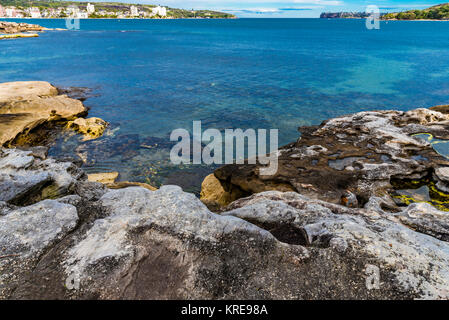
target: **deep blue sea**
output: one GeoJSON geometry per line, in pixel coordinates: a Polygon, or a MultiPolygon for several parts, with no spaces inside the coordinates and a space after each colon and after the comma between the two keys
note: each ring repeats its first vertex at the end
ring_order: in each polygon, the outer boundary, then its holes
{"type": "MultiPolygon", "coordinates": [[[[97,141],[81,142],[78,136],[67,134],[51,150],[54,155],[78,155],[86,161],[85,168],[90,172],[119,170],[121,180],[146,181],[155,184],[180,184],[188,190],[198,190],[200,179],[212,170],[208,167],[194,166],[174,167],[168,163],[168,136],[174,128],[192,129],[192,120],[202,120],[203,128],[279,129],[280,145],[295,141],[299,136],[297,128],[304,125],[318,124],[325,119],[364,110],[385,109],[409,109],[449,103],[449,22],[415,22],[399,21],[381,22],[381,30],[367,30],[364,20],[285,19],[238,19],[234,20],[80,20],[80,30],[44,32],[37,38],[0,41],[0,81],[44,80],[61,87],[75,86],[92,88],[91,97],[84,102],[90,109],[89,116],[96,116],[112,123],[106,135],[97,141]]],[[[65,28],[65,20],[25,20],[48,27],[65,28]]]]}

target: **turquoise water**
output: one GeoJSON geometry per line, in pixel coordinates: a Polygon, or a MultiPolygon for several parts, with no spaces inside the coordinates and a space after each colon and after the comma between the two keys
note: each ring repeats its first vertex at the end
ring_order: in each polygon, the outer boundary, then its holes
{"type": "MultiPolygon", "coordinates": [[[[381,30],[367,30],[362,20],[278,19],[239,19],[233,20],[82,20],[78,31],[46,32],[38,38],[0,41],[0,81],[43,80],[59,86],[91,87],[93,95],[84,103],[91,108],[89,116],[97,116],[111,122],[107,136],[97,141],[80,144],[77,137],[67,136],[52,149],[53,154],[76,154],[85,158],[88,172],[120,170],[122,180],[148,181],[152,183],[179,183],[187,188],[197,185],[201,177],[210,172],[211,168],[194,166],[181,168],[168,165],[168,136],[174,128],[192,129],[192,120],[202,120],[203,129],[210,128],[279,128],[280,146],[298,139],[298,126],[316,124],[328,118],[364,110],[385,109],[406,110],[449,103],[449,22],[415,22],[399,21],[381,22],[381,30]]],[[[30,20],[47,27],[65,27],[65,20],[30,20]]]]}

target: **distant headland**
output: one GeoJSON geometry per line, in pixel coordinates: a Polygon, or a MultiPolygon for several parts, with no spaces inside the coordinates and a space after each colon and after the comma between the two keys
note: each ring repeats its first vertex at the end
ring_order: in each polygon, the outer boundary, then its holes
{"type": "Polygon", "coordinates": [[[97,18],[111,18],[124,19],[128,18],[141,19],[180,19],[184,18],[213,19],[229,19],[236,18],[234,15],[217,11],[205,10],[188,10],[157,6],[155,5],[132,4],[113,2],[97,2],[93,4],[86,2],[63,1],[47,0],[2,0],[0,7],[0,18],[76,18],[80,19],[97,18]]]}
{"type": "Polygon", "coordinates": [[[365,12],[324,12],[320,14],[320,18],[335,19],[340,19],[338,18],[347,19],[361,19],[366,18],[370,16],[371,15],[365,12]]]}
{"type": "Polygon", "coordinates": [[[444,4],[437,5],[426,9],[420,10],[411,10],[403,12],[395,13],[388,13],[381,18],[384,20],[449,20],[449,2],[444,4]]]}
{"type": "MultiPolygon", "coordinates": [[[[430,7],[426,9],[420,10],[412,10],[400,12],[392,13],[380,13],[380,19],[383,20],[433,20],[438,21],[445,20],[449,20],[449,3],[445,3],[430,7]]],[[[372,14],[365,12],[323,12],[320,16],[320,18],[335,19],[333,18],[348,19],[361,19],[369,17],[372,14]]]]}

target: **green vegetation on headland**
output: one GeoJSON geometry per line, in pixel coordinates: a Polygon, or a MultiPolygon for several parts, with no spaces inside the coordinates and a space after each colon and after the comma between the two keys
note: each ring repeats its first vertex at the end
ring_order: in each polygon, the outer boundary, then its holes
{"type": "Polygon", "coordinates": [[[370,16],[370,14],[365,12],[325,12],[321,13],[320,18],[336,19],[340,18],[349,19],[357,19],[366,18],[370,16]]]}
{"type": "MultiPolygon", "coordinates": [[[[449,20],[449,3],[445,3],[421,10],[411,10],[402,12],[390,13],[380,13],[380,19],[385,20],[449,20]]],[[[320,16],[320,18],[339,18],[343,19],[366,18],[372,14],[364,12],[323,12],[320,16]]]]}
{"type": "MultiPolygon", "coordinates": [[[[80,18],[165,18],[169,19],[178,18],[206,18],[204,19],[216,18],[231,19],[236,17],[231,14],[208,10],[189,10],[166,7],[161,7],[154,5],[113,2],[92,2],[91,6],[88,2],[65,1],[45,0],[0,0],[0,5],[6,8],[14,8],[14,16],[3,16],[19,18],[25,17],[50,18],[62,18],[74,16],[80,18]],[[71,9],[72,6],[76,7],[76,10],[71,9]]],[[[0,10],[0,17],[2,17],[2,10],[0,10]]]]}
{"type": "Polygon", "coordinates": [[[403,12],[395,13],[388,13],[381,18],[384,20],[449,20],[449,2],[444,4],[437,5],[426,9],[420,10],[412,10],[403,12]]]}

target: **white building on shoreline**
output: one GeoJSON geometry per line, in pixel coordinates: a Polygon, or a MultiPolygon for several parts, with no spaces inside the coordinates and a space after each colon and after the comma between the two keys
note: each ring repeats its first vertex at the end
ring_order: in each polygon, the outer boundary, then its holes
{"type": "Polygon", "coordinates": [[[158,7],[152,8],[152,12],[154,15],[158,15],[162,17],[168,16],[167,15],[167,11],[166,7],[156,6],[158,7]]]}
{"type": "Polygon", "coordinates": [[[9,18],[15,18],[17,16],[17,12],[15,8],[16,7],[8,7],[6,8],[5,9],[5,16],[9,18]]]}
{"type": "Polygon", "coordinates": [[[88,14],[91,14],[95,12],[95,6],[92,4],[88,3],[87,6],[87,8],[86,9],[88,14]]]}
{"type": "Polygon", "coordinates": [[[35,7],[32,7],[28,9],[28,13],[31,17],[32,18],[41,18],[42,16],[40,11],[39,8],[35,7]]]}
{"type": "Polygon", "coordinates": [[[139,12],[137,7],[132,5],[130,8],[130,15],[134,17],[139,16],[139,12]]]}
{"type": "Polygon", "coordinates": [[[66,13],[70,18],[81,19],[87,19],[88,17],[88,13],[84,11],[81,11],[78,7],[74,6],[70,6],[66,8],[66,13]]]}
{"type": "Polygon", "coordinates": [[[0,17],[5,17],[6,16],[6,12],[3,6],[1,4],[0,7],[0,17]]]}

